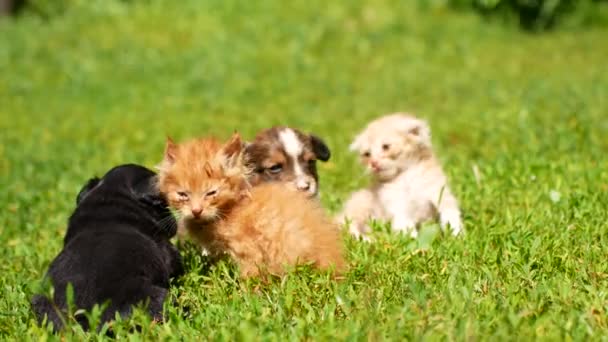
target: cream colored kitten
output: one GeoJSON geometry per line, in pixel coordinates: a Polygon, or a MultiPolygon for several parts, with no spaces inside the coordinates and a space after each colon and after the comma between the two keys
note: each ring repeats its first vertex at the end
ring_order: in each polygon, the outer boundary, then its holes
{"type": "Polygon", "coordinates": [[[455,236],[463,230],[457,201],[449,189],[446,178],[439,163],[432,150],[430,130],[426,122],[405,113],[394,113],[377,119],[368,124],[364,131],[358,135],[350,146],[351,150],[359,153],[361,161],[372,175],[374,181],[372,187],[354,192],[336,219],[341,223],[350,223],[349,231],[355,236],[367,240],[370,230],[368,223],[371,218],[390,221],[393,230],[409,233],[413,237],[417,237],[417,226],[424,221],[438,217],[443,227],[449,224],[455,236]]]}

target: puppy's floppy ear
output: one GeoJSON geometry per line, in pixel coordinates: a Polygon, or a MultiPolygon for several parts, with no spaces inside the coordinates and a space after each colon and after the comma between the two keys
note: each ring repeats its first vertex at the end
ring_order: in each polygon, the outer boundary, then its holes
{"type": "Polygon", "coordinates": [[[137,199],[138,200],[148,205],[156,207],[166,207],[167,203],[157,187],[157,176],[150,177],[144,178],[133,185],[132,192],[137,199]]]}
{"type": "Polygon", "coordinates": [[[87,183],[82,187],[77,196],[76,200],[76,204],[78,204],[85,198],[87,194],[101,182],[101,178],[95,177],[90,179],[89,179],[87,183]]]}
{"type": "Polygon", "coordinates": [[[160,193],[156,194],[152,193],[146,193],[148,194],[143,194],[139,197],[140,201],[146,204],[156,208],[163,209],[167,208],[167,203],[165,199],[160,193]]]}
{"type": "Polygon", "coordinates": [[[323,140],[319,137],[315,135],[311,134],[309,135],[313,150],[314,153],[317,158],[318,159],[325,162],[329,160],[331,156],[331,154],[330,150],[323,140]]]}

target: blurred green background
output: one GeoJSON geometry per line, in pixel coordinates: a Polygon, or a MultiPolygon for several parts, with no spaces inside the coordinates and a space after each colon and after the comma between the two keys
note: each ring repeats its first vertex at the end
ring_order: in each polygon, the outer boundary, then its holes
{"type": "MultiPolygon", "coordinates": [[[[203,1],[33,0],[14,15],[0,17],[0,189],[0,255],[0,337],[37,340],[49,337],[48,331],[36,327],[28,302],[34,287],[60,249],[66,223],[82,183],[120,163],[133,162],[152,167],[161,160],[166,134],[178,140],[204,135],[229,136],[236,128],[248,139],[259,130],[276,124],[292,125],[323,137],[332,149],[332,160],[320,164],[321,200],[330,213],[336,212],[351,191],[369,182],[347,146],[370,119],[394,111],[410,111],[428,120],[433,130],[433,142],[462,206],[467,235],[457,239],[438,235],[432,226],[420,242],[388,234],[379,226],[376,244],[362,244],[345,237],[352,270],[340,284],[306,272],[260,289],[237,281],[228,273],[230,265],[209,269],[195,252],[184,251],[189,273],[173,287],[178,306],[170,308],[167,325],[147,326],[132,339],[389,339],[598,339],[608,333],[607,267],[608,139],[608,36],[605,1],[400,1],[392,0],[320,1],[203,1]],[[537,8],[538,15],[522,20],[525,6],[537,8]]],[[[97,339],[74,328],[65,333],[69,340],[97,339]]],[[[115,325],[120,337],[127,335],[130,322],[115,325]]]]}
{"type": "MultiPolygon", "coordinates": [[[[515,23],[525,30],[540,31],[551,29],[557,26],[576,27],[586,27],[596,25],[606,25],[608,21],[607,0],[416,0],[405,3],[425,9],[432,8],[446,8],[473,11],[487,17],[496,17],[506,21],[515,23]]],[[[48,19],[64,13],[71,8],[87,1],[80,0],[57,0],[53,1],[41,0],[0,0],[0,10],[7,14],[15,14],[25,11],[48,19]]],[[[148,0],[123,0],[123,2],[133,2],[137,1],[144,2],[148,0]]]]}

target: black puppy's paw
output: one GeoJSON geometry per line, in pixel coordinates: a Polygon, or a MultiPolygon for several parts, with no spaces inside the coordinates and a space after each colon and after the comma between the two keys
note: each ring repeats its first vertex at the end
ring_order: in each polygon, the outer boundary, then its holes
{"type": "Polygon", "coordinates": [[[56,332],[62,329],[64,324],[64,320],[61,316],[58,310],[54,304],[50,299],[45,296],[41,295],[35,295],[32,297],[31,304],[32,308],[36,315],[38,322],[38,324],[42,324],[45,317],[47,318],[47,322],[52,324],[54,332],[56,332]]]}

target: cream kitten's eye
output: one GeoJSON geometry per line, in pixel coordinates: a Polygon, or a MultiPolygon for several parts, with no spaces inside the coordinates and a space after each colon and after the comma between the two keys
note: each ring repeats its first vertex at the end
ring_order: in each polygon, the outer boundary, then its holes
{"type": "Polygon", "coordinates": [[[186,192],[181,191],[177,192],[178,199],[181,200],[186,200],[190,197],[189,196],[187,192],[186,192]]]}
{"type": "Polygon", "coordinates": [[[382,148],[384,151],[388,151],[390,148],[390,144],[384,144],[383,143],[382,148]]]}
{"type": "Polygon", "coordinates": [[[206,193],[207,198],[208,197],[209,197],[213,196],[217,194],[217,190],[212,190],[206,193]]]}
{"type": "Polygon", "coordinates": [[[282,170],[282,164],[279,163],[279,164],[272,165],[268,170],[272,173],[277,174],[275,173],[280,173],[282,170]]]}
{"type": "Polygon", "coordinates": [[[362,156],[366,158],[370,157],[371,154],[370,151],[364,151],[366,152],[362,153],[362,156]]]}

